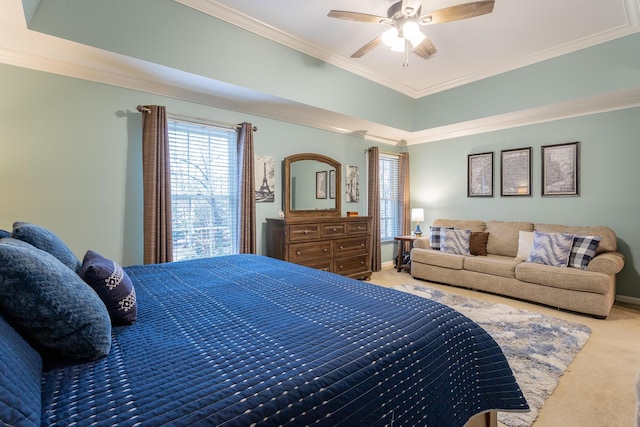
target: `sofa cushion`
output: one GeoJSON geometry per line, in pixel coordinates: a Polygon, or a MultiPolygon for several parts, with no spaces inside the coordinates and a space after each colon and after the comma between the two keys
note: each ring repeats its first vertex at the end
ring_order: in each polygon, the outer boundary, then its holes
{"type": "Polygon", "coordinates": [[[0,426],[41,426],[41,386],[42,360],[39,354],[0,316],[0,369],[3,373],[0,377],[0,426]]]}
{"type": "Polygon", "coordinates": [[[517,256],[519,236],[519,231],[533,231],[533,223],[526,222],[487,221],[485,231],[489,233],[487,245],[487,250],[488,254],[500,255],[513,257],[517,256]]]}
{"type": "Polygon", "coordinates": [[[439,227],[444,227],[460,229],[467,229],[473,232],[481,232],[485,231],[485,222],[478,220],[466,220],[444,219],[435,219],[432,225],[439,227]]]}
{"type": "Polygon", "coordinates": [[[518,250],[516,255],[516,259],[524,261],[529,257],[533,244],[533,239],[534,233],[525,231],[519,231],[518,250]]]}
{"type": "Polygon", "coordinates": [[[596,251],[601,239],[601,236],[583,236],[575,235],[569,257],[568,267],[579,268],[585,270],[587,270],[589,262],[592,260],[595,255],[596,251]]]}
{"type": "Polygon", "coordinates": [[[111,323],[105,306],[96,293],[74,272],[52,255],[24,242],[9,238],[0,239],[0,309],[14,328],[19,332],[36,348],[47,354],[57,355],[72,359],[96,359],[109,353],[111,342],[111,323]]]}
{"type": "Polygon", "coordinates": [[[467,230],[451,229],[445,228],[442,233],[441,250],[442,252],[446,253],[462,255],[470,255],[469,248],[469,242],[471,231],[467,230]]]}
{"type": "Polygon", "coordinates": [[[487,244],[489,233],[483,232],[471,232],[469,243],[470,254],[476,256],[486,256],[487,254],[486,246],[487,244]]]}
{"type": "Polygon", "coordinates": [[[497,255],[492,255],[490,254],[486,257],[479,258],[477,257],[467,257],[464,261],[464,270],[504,277],[511,278],[515,278],[515,269],[517,265],[521,263],[521,261],[514,259],[516,258],[497,255]]]}
{"type": "Polygon", "coordinates": [[[462,270],[465,256],[461,255],[442,253],[441,251],[418,249],[414,248],[411,252],[411,259],[412,263],[420,263],[457,270],[462,270]]]}
{"type": "Polygon", "coordinates": [[[516,279],[525,282],[563,289],[604,294],[610,291],[611,283],[611,276],[601,273],[590,272],[578,269],[570,268],[561,268],[545,265],[525,262],[516,265],[515,275],[516,279]]]}
{"type": "Polygon", "coordinates": [[[540,224],[536,223],[534,229],[538,231],[550,233],[564,233],[587,236],[601,236],[601,240],[595,254],[599,254],[605,252],[615,252],[617,249],[617,238],[615,233],[611,228],[604,226],[569,226],[553,224],[540,224]]]}
{"type": "Polygon", "coordinates": [[[571,234],[559,233],[543,233],[538,231],[534,231],[534,238],[532,250],[526,262],[536,263],[558,267],[566,267],[568,263],[570,253],[572,246],[573,240],[575,236],[571,234]]]}

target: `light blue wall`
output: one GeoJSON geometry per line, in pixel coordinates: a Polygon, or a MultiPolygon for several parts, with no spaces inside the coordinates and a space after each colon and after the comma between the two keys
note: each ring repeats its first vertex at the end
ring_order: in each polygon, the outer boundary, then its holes
{"type": "Polygon", "coordinates": [[[640,83],[640,33],[632,35],[595,46],[469,84],[421,98],[416,102],[414,131],[521,110],[629,89],[637,88],[640,83]]]}
{"type": "Polygon", "coordinates": [[[345,71],[339,68],[170,0],[142,0],[113,2],[100,0],[41,0],[36,13],[28,23],[31,29],[185,71],[283,98],[407,130],[412,128],[414,99],[345,71]]]}
{"type": "Polygon", "coordinates": [[[618,294],[640,298],[640,229],[638,218],[640,203],[637,187],[640,180],[640,146],[638,138],[640,134],[640,108],[629,109],[517,128],[451,140],[410,146],[411,168],[412,206],[425,208],[425,225],[437,218],[496,220],[515,220],[572,225],[605,225],[611,227],[619,237],[618,246],[627,259],[625,267],[618,277],[618,294]],[[580,141],[580,197],[541,197],[541,145],[580,141]],[[533,147],[532,197],[500,197],[500,150],[533,147]],[[467,198],[467,155],[473,153],[494,152],[495,159],[494,176],[494,198],[467,198]]]}
{"type": "MultiPolygon", "coordinates": [[[[315,152],[335,158],[343,164],[343,183],[345,165],[360,167],[362,183],[366,189],[365,148],[374,144],[357,138],[139,92],[0,64],[0,81],[12,83],[0,85],[0,119],[2,163],[0,178],[3,197],[0,206],[0,228],[9,229],[15,220],[34,222],[50,228],[66,242],[80,259],[89,248],[126,265],[142,263],[142,218],[141,117],[134,107],[139,104],[164,104],[171,113],[234,123],[248,121],[258,126],[260,130],[254,135],[255,153],[274,156],[276,163],[276,202],[257,204],[258,251],[264,253],[263,229],[266,217],[276,217],[282,206],[282,183],[281,160],[292,153],[315,152]]],[[[343,203],[342,210],[366,212],[365,198],[361,196],[360,203],[343,203]]]]}

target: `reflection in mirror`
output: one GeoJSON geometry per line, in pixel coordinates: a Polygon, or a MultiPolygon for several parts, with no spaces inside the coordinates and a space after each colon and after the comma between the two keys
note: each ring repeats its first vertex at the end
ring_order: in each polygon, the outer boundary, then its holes
{"type": "MultiPolygon", "coordinates": [[[[290,201],[292,210],[335,209],[335,191],[333,191],[333,198],[330,197],[329,179],[330,171],[332,176],[335,177],[335,169],[330,165],[326,163],[313,160],[301,160],[291,164],[291,196],[290,201]]],[[[331,184],[335,185],[335,181],[331,184]]]]}
{"type": "Polygon", "coordinates": [[[340,216],[341,196],[340,190],[341,178],[341,164],[330,157],[312,153],[304,153],[290,156],[284,159],[284,208],[286,216],[340,216]]]}

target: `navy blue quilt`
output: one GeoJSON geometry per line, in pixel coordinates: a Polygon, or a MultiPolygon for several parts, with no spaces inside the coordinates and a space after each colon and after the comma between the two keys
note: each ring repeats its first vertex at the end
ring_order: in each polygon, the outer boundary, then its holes
{"type": "Polygon", "coordinates": [[[474,414],[489,410],[526,411],[526,402],[498,345],[478,325],[447,306],[409,294],[257,255],[238,255],[223,257],[125,268],[136,288],[139,318],[134,325],[114,328],[112,350],[106,358],[92,362],[54,368],[43,373],[42,425],[177,426],[272,426],[279,425],[302,426],[462,426],[474,414]]]}

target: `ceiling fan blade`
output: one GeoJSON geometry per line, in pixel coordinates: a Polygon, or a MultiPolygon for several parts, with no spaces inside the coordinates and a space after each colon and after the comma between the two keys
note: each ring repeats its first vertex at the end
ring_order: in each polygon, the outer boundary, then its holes
{"type": "Polygon", "coordinates": [[[491,13],[493,11],[495,0],[486,0],[467,3],[441,9],[431,12],[423,14],[419,19],[421,24],[433,24],[449,22],[459,20],[466,19],[491,13]]]}
{"type": "Polygon", "coordinates": [[[431,41],[426,37],[418,46],[413,49],[414,53],[425,59],[429,58],[437,52],[436,48],[431,41]]]}
{"type": "Polygon", "coordinates": [[[382,39],[380,35],[363,46],[361,48],[351,55],[351,58],[359,58],[361,57],[379,45],[382,41],[382,39]]]}
{"type": "Polygon", "coordinates": [[[371,23],[384,23],[389,21],[389,19],[385,17],[374,15],[355,12],[335,10],[331,10],[328,14],[327,17],[342,19],[360,22],[371,23]]]}
{"type": "Polygon", "coordinates": [[[410,17],[416,15],[414,14],[418,13],[422,3],[422,0],[402,0],[401,12],[406,16],[410,17]]]}

